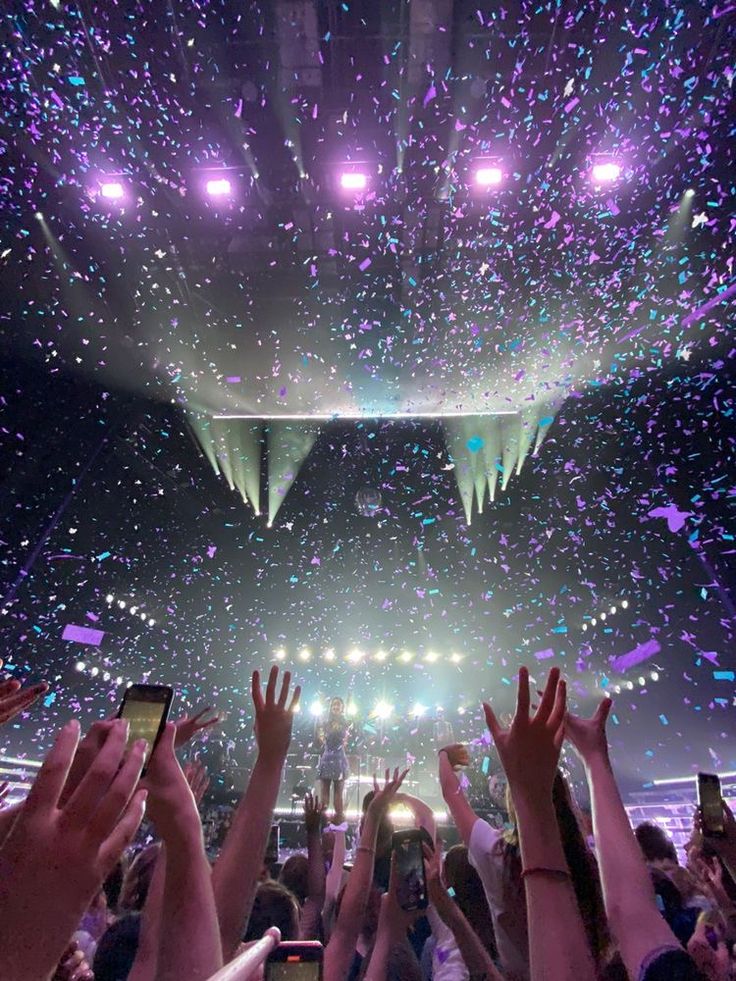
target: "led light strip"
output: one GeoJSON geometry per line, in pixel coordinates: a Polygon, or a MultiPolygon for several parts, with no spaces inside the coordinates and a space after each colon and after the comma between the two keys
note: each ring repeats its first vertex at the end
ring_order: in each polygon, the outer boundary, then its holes
{"type": "Polygon", "coordinates": [[[330,414],[275,414],[253,413],[223,413],[213,414],[210,418],[223,420],[232,419],[246,419],[270,421],[278,421],[282,420],[291,421],[348,421],[394,419],[432,419],[513,416],[519,416],[521,412],[502,410],[504,411],[469,411],[424,413],[420,412],[386,412],[351,414],[334,413],[330,414]]]}

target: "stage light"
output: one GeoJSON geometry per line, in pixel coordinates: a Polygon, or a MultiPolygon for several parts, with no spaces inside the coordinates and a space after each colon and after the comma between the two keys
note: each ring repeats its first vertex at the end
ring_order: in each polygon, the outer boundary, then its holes
{"type": "Polygon", "coordinates": [[[315,700],[310,707],[310,712],[313,717],[317,718],[322,716],[324,712],[324,708],[322,704],[319,700],[315,700]]]}
{"type": "Polygon", "coordinates": [[[374,656],[375,661],[382,663],[386,660],[387,656],[386,652],[380,649],[374,656]]]}
{"type": "Polygon", "coordinates": [[[391,714],[392,710],[392,706],[388,703],[386,701],[380,700],[376,705],[373,713],[378,719],[383,720],[387,719],[391,714]]]}
{"type": "Polygon", "coordinates": [[[114,596],[111,594],[107,594],[105,598],[106,603],[111,604],[114,600],[114,596]]]}
{"type": "Polygon", "coordinates": [[[120,200],[124,195],[124,189],[122,183],[115,181],[114,181],[100,183],[100,195],[109,200],[120,200]]]}
{"type": "Polygon", "coordinates": [[[277,649],[274,654],[274,657],[278,660],[284,660],[286,655],[285,651],[282,649],[277,649]]]}
{"type": "Polygon", "coordinates": [[[617,180],[621,173],[621,169],[620,165],[611,161],[595,164],[592,169],[591,174],[592,178],[595,183],[609,183],[617,180]]]}
{"type": "Polygon", "coordinates": [[[452,653],[450,659],[451,663],[456,664],[460,663],[462,660],[462,655],[457,653],[452,653]]]}
{"type": "Polygon", "coordinates": [[[350,171],[344,172],[340,176],[340,186],[345,190],[357,191],[366,190],[368,183],[368,176],[365,172],[350,171]]]}
{"type": "Polygon", "coordinates": [[[154,626],[156,622],[155,619],[151,618],[148,621],[148,625],[149,627],[153,627],[154,626]]]}
{"type": "Polygon", "coordinates": [[[330,648],[324,651],[323,657],[327,661],[334,661],[336,656],[334,649],[330,648]]]}
{"type": "Polygon", "coordinates": [[[641,676],[638,678],[638,682],[640,686],[645,686],[646,684],[646,680],[644,676],[641,676]]]}
{"type": "Polygon", "coordinates": [[[417,701],[414,705],[411,711],[411,715],[415,718],[419,718],[423,716],[427,711],[427,707],[417,701]]]}
{"type": "Polygon", "coordinates": [[[438,656],[434,651],[430,651],[425,654],[424,658],[425,662],[432,664],[436,662],[438,658],[438,656]]]}
{"type": "Polygon", "coordinates": [[[122,684],[123,680],[122,676],[118,676],[115,680],[115,683],[118,685],[122,684]]]}
{"type": "Polygon", "coordinates": [[[91,676],[96,677],[99,673],[99,668],[95,665],[91,670],[90,672],[91,676]]]}
{"type": "Polygon", "coordinates": [[[350,651],[346,659],[352,664],[358,664],[362,660],[363,656],[363,652],[358,649],[354,649],[350,651]]]}
{"type": "Polygon", "coordinates": [[[458,709],[458,713],[459,715],[463,715],[467,712],[464,706],[459,706],[458,709]]]}
{"type": "Polygon", "coordinates": [[[119,600],[118,602],[118,606],[121,610],[125,610],[127,603],[123,600],[119,600]]]}
{"type": "Polygon", "coordinates": [[[632,681],[628,681],[627,683],[626,681],[626,687],[629,691],[634,689],[634,684],[632,681]]]}
{"type": "Polygon", "coordinates": [[[475,172],[474,178],[477,185],[481,187],[497,186],[501,184],[503,179],[503,172],[499,166],[481,166],[475,172]]]}
{"type": "Polygon", "coordinates": [[[625,599],[621,602],[621,606],[623,609],[627,609],[629,604],[628,602],[629,601],[625,599]]]}
{"type": "Polygon", "coordinates": [[[413,658],[412,652],[405,650],[399,655],[399,659],[402,663],[407,664],[411,662],[413,658]]]}
{"type": "Polygon", "coordinates": [[[615,615],[617,611],[617,607],[615,605],[611,607],[610,612],[613,615],[615,615]]]}
{"type": "Polygon", "coordinates": [[[104,681],[108,681],[110,680],[110,676],[109,672],[105,671],[102,676],[104,681]]]}
{"type": "Polygon", "coordinates": [[[78,672],[83,672],[85,669],[85,662],[81,661],[77,661],[75,667],[78,672]]]}
{"type": "Polygon", "coordinates": [[[597,621],[596,618],[592,618],[590,622],[593,627],[597,625],[597,621]]]}
{"type": "Polygon", "coordinates": [[[601,621],[605,621],[607,617],[605,611],[600,613],[600,617],[601,621]]]}
{"type": "Polygon", "coordinates": [[[688,188],[685,192],[685,196],[687,197],[691,197],[695,195],[695,190],[691,188],[688,188]]]}
{"type": "Polygon", "coordinates": [[[132,606],[130,609],[130,611],[131,615],[135,615],[138,611],[138,610],[137,606],[132,606]]]}
{"type": "Polygon", "coordinates": [[[655,670],[653,670],[650,674],[650,676],[651,680],[655,682],[659,680],[659,673],[655,670]]]}
{"type": "Polygon", "coordinates": [[[583,631],[587,631],[588,627],[587,623],[584,622],[582,625],[582,629],[583,631]]]}
{"type": "Polygon", "coordinates": [[[231,193],[231,182],[225,178],[217,178],[215,179],[211,179],[206,182],[206,190],[207,194],[213,197],[220,197],[228,195],[231,193]]]}
{"type": "Polygon", "coordinates": [[[142,621],[145,621],[147,616],[148,615],[144,612],[142,612],[139,614],[142,621]]]}
{"type": "Polygon", "coordinates": [[[311,656],[311,652],[308,648],[304,647],[299,651],[299,657],[301,661],[306,662],[310,660],[311,656]]]}
{"type": "Polygon", "coordinates": [[[39,211],[34,212],[34,216],[37,220],[42,221],[44,218],[43,212],[39,211]]]}
{"type": "Polygon", "coordinates": [[[357,714],[358,710],[358,706],[354,701],[350,700],[346,705],[345,712],[348,717],[353,717],[357,714]]]}

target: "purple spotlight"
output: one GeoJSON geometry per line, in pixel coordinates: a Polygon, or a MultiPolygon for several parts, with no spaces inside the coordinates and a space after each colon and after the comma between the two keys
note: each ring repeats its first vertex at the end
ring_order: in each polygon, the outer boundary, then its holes
{"type": "Polygon", "coordinates": [[[214,178],[216,179],[211,179],[206,182],[206,190],[207,194],[213,197],[221,197],[229,195],[231,192],[231,184],[229,180],[225,178],[214,178]]]}
{"type": "Polygon", "coordinates": [[[503,180],[503,172],[501,167],[485,165],[478,168],[475,172],[475,181],[478,186],[483,187],[497,186],[501,184],[503,180]]]}
{"type": "Polygon", "coordinates": [[[363,172],[354,172],[343,172],[340,177],[340,184],[342,188],[346,190],[357,191],[366,190],[368,183],[368,175],[363,172]]]}
{"type": "Polygon", "coordinates": [[[618,179],[621,173],[621,166],[612,161],[595,164],[592,169],[591,174],[593,181],[598,184],[612,182],[618,179]]]}
{"type": "Polygon", "coordinates": [[[124,196],[124,187],[119,181],[107,181],[100,184],[100,195],[109,200],[121,200],[124,196]]]}

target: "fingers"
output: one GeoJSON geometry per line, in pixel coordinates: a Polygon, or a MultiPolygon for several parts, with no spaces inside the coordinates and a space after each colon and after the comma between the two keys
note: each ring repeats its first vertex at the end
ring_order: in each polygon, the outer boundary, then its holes
{"type": "Polygon", "coordinates": [[[288,709],[289,712],[295,712],[298,706],[302,690],[301,686],[297,685],[295,689],[290,703],[288,709]]]}
{"type": "Polygon", "coordinates": [[[266,705],[273,705],[275,701],[275,697],[276,685],[278,677],[278,667],[274,665],[270,670],[266,690],[266,705]]]}
{"type": "Polygon", "coordinates": [[[281,689],[278,700],[278,708],[285,708],[288,696],[291,679],[291,675],[290,671],[285,671],[282,681],[281,689]]]}
{"type": "Polygon", "coordinates": [[[498,737],[501,733],[502,729],[490,705],[490,704],[484,702],[483,706],[486,723],[495,744],[498,737]]]}
{"type": "Polygon", "coordinates": [[[64,808],[65,819],[72,823],[84,824],[92,815],[106,793],[117,772],[124,755],[129,725],[123,720],[116,720],[108,733],[104,744],[92,761],[90,766],[64,808]]]}
{"type": "Polygon", "coordinates": [[[0,700],[17,691],[21,688],[21,682],[13,678],[7,678],[0,681],[0,700]]]}
{"type": "Polygon", "coordinates": [[[518,682],[516,711],[514,718],[526,721],[529,715],[530,700],[528,668],[522,666],[519,671],[518,682]]]}
{"type": "Polygon", "coordinates": [[[132,841],[143,819],[147,794],[147,790],[138,790],[129,802],[124,814],[100,849],[99,854],[100,871],[105,879],[124,851],[132,841]]]}
{"type": "Polygon", "coordinates": [[[47,755],[30,790],[24,807],[30,811],[56,807],[70,768],[79,741],[80,729],[78,721],[74,719],[69,722],[61,729],[51,750],[47,755]]]}
{"type": "Polygon", "coordinates": [[[255,670],[252,675],[251,693],[256,713],[257,714],[263,709],[264,703],[260,681],[260,675],[259,671],[255,670]]]}
{"type": "Polygon", "coordinates": [[[566,682],[562,679],[558,679],[553,706],[547,722],[548,727],[557,733],[559,729],[564,737],[564,722],[566,711],[566,682]]]}
{"type": "Polygon", "coordinates": [[[40,695],[48,691],[48,684],[43,682],[26,689],[19,689],[0,700],[0,724],[5,723],[35,702],[40,695]]]}
{"type": "Polygon", "coordinates": [[[594,716],[595,722],[604,727],[606,723],[614,701],[609,697],[604,697],[598,706],[594,716]]]}
{"type": "Polygon", "coordinates": [[[552,712],[555,702],[560,674],[559,668],[551,668],[544,691],[535,718],[541,722],[546,722],[549,718],[552,712]]]}
{"type": "Polygon", "coordinates": [[[146,741],[142,739],[135,742],[89,823],[89,832],[99,840],[104,840],[110,833],[129,801],[138,783],[144,762],[147,745],[146,741]]]}

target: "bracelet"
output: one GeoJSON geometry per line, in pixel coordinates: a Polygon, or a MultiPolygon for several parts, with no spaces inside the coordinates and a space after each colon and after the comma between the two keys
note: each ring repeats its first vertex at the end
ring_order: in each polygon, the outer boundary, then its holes
{"type": "Polygon", "coordinates": [[[356,853],[362,851],[371,854],[375,856],[376,852],[376,849],[372,847],[360,845],[355,848],[356,853]]]}
{"type": "Polygon", "coordinates": [[[527,877],[535,875],[543,875],[558,879],[571,879],[571,873],[567,870],[542,867],[532,867],[521,871],[521,879],[523,880],[527,877]]]}

